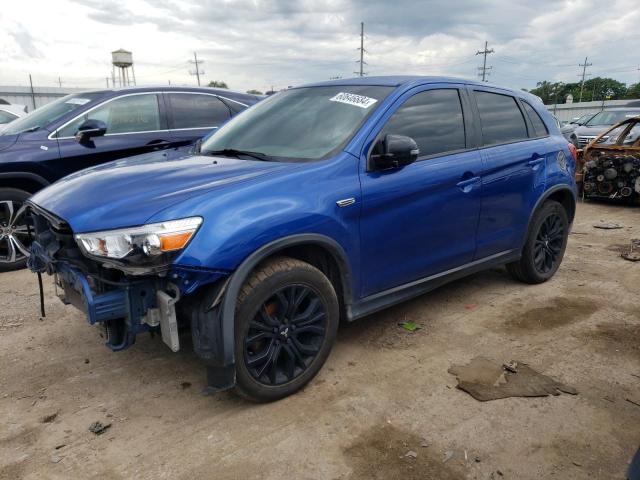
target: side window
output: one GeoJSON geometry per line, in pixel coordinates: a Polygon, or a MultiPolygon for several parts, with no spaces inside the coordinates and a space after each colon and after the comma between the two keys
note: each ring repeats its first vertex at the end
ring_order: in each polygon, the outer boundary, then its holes
{"type": "Polygon", "coordinates": [[[205,128],[217,127],[226,121],[230,116],[230,112],[227,106],[220,100],[214,96],[210,95],[179,93],[170,93],[166,95],[168,99],[169,107],[173,116],[173,124],[171,128],[176,129],[205,128]]]}
{"type": "Polygon", "coordinates": [[[523,106],[525,111],[531,122],[534,130],[534,137],[542,137],[548,135],[548,131],[543,121],[540,116],[534,108],[526,101],[522,101],[523,106]]]}
{"type": "Polygon", "coordinates": [[[482,131],[483,145],[488,145],[504,143],[527,139],[528,135],[525,121],[521,111],[515,99],[511,96],[481,91],[474,92],[479,112],[482,131]]]}
{"type": "Polygon", "coordinates": [[[0,110],[0,124],[5,123],[7,123],[17,118],[17,116],[7,112],[0,110]]]}
{"type": "Polygon", "coordinates": [[[158,96],[154,94],[138,94],[118,98],[83,114],[58,132],[58,137],[69,137],[74,136],[80,125],[88,119],[101,120],[107,125],[107,134],[130,133],[161,130],[161,123],[158,102],[158,96]]]}
{"type": "Polygon", "coordinates": [[[457,89],[439,89],[421,92],[408,99],[392,116],[382,130],[381,135],[392,134],[408,136],[415,140],[420,150],[420,157],[459,150],[466,148],[464,120],[460,97],[457,89]]]}

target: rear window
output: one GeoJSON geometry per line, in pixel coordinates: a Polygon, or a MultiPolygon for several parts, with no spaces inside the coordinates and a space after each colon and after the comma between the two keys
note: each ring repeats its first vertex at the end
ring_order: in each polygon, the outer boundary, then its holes
{"type": "Polygon", "coordinates": [[[230,115],[229,108],[220,100],[212,95],[184,93],[167,93],[169,108],[173,117],[172,128],[176,129],[209,128],[217,127],[229,119],[230,115]]]}
{"type": "Polygon", "coordinates": [[[531,122],[534,131],[532,136],[538,137],[542,137],[548,135],[548,131],[543,121],[540,116],[534,108],[526,101],[522,101],[524,109],[528,116],[531,122]]]}
{"type": "Polygon", "coordinates": [[[513,97],[506,95],[480,91],[474,91],[481,122],[483,145],[489,145],[512,142],[529,138],[525,121],[521,111],[513,97]]]}

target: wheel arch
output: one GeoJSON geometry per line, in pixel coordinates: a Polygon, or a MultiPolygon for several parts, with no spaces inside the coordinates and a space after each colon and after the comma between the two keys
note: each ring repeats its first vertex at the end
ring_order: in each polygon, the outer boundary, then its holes
{"type": "Polygon", "coordinates": [[[31,194],[33,194],[50,184],[47,180],[39,175],[29,172],[10,172],[8,173],[0,173],[0,188],[13,188],[23,190],[31,194]]]}
{"type": "Polygon", "coordinates": [[[323,272],[327,276],[334,287],[339,300],[342,316],[346,311],[346,307],[352,303],[352,276],[350,266],[345,251],[338,242],[331,238],[320,234],[297,234],[273,241],[256,250],[243,261],[229,278],[226,283],[221,301],[222,330],[224,349],[224,365],[233,365],[235,361],[234,343],[235,327],[235,315],[236,301],[243,284],[256,267],[271,258],[278,256],[288,256],[299,259],[311,264],[323,272]]]}
{"type": "Polygon", "coordinates": [[[556,201],[562,205],[567,213],[569,224],[572,224],[575,217],[576,207],[576,198],[575,194],[569,185],[563,185],[555,185],[544,192],[537,201],[530,213],[527,225],[526,233],[524,237],[525,240],[528,236],[533,218],[537,210],[548,200],[552,200],[556,201]]]}

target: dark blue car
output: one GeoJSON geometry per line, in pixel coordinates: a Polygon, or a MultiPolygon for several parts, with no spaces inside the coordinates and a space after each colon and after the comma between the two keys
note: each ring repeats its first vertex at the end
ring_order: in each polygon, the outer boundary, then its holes
{"type": "Polygon", "coordinates": [[[191,144],[225,122],[235,114],[258,101],[260,97],[219,89],[179,87],[162,87],[158,88],[132,88],[86,92],[66,96],[0,128],[0,271],[24,267],[28,245],[26,225],[16,215],[26,198],[40,189],[73,172],[109,161],[143,153],[191,144]]]}
{"type": "Polygon", "coordinates": [[[575,152],[538,99],[526,93],[458,79],[435,77],[370,77],[309,85],[280,92],[240,114],[207,139],[188,157],[175,152],[156,153],[104,165],[71,175],[35,195],[29,202],[35,234],[29,268],[54,275],[64,301],[83,309],[90,324],[101,323],[107,330],[109,347],[116,351],[131,346],[139,332],[158,331],[173,351],[180,349],[179,325],[189,325],[195,351],[208,367],[208,384],[214,391],[235,386],[242,395],[258,401],[276,400],[299,389],[318,372],[330,352],[340,320],[351,321],[410,298],[465,275],[502,264],[519,281],[534,284],[551,279],[561,263],[575,210],[576,188],[574,181],[575,152]]]}

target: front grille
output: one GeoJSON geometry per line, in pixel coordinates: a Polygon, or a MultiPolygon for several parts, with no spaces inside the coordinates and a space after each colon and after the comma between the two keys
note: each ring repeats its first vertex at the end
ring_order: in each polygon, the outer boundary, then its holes
{"type": "MultiPolygon", "coordinates": [[[[594,135],[590,135],[592,136],[579,136],[578,139],[578,143],[579,147],[584,147],[598,136],[594,135]]],[[[601,143],[602,141],[606,141],[609,137],[605,136],[597,143],[601,143]]]]}

